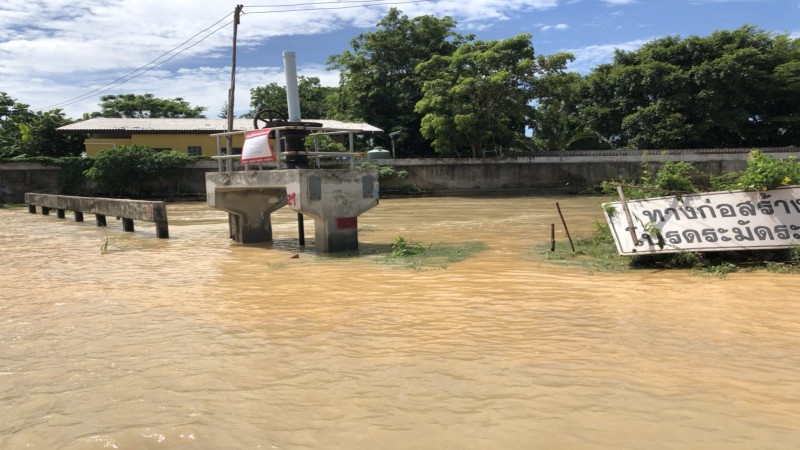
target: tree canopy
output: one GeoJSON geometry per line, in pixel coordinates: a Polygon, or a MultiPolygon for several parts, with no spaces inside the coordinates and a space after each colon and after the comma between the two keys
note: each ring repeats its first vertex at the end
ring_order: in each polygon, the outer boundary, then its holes
{"type": "MultiPolygon", "coordinates": [[[[319,77],[298,76],[298,94],[300,98],[301,114],[303,119],[333,119],[336,113],[330,103],[331,96],[336,92],[337,88],[321,86],[319,77]]],[[[251,111],[246,115],[253,118],[260,109],[272,109],[280,111],[286,114],[288,109],[286,91],[285,87],[273,82],[267,85],[254,88],[250,90],[251,102],[250,101],[251,111]]]]}
{"type": "Polygon", "coordinates": [[[4,92],[0,92],[0,158],[7,158],[21,156],[45,156],[52,157],[79,156],[83,151],[83,142],[85,137],[80,135],[63,135],[56,132],[57,128],[74,122],[66,117],[60,109],[44,112],[35,112],[30,110],[28,105],[20,103],[13,99],[4,92]]]}
{"type": "Polygon", "coordinates": [[[99,105],[102,111],[90,113],[89,117],[130,118],[203,118],[206,107],[193,107],[181,97],[170,99],[156,98],[150,93],[142,95],[132,94],[106,95],[102,96],[99,105]]]}
{"type": "Polygon", "coordinates": [[[376,136],[376,141],[385,146],[390,146],[389,132],[400,131],[398,156],[425,156],[431,153],[430,143],[420,133],[421,114],[415,111],[416,104],[422,97],[422,81],[415,72],[417,65],[437,55],[451,55],[467,38],[453,32],[456,22],[450,17],[438,18],[427,15],[410,19],[394,7],[377,25],[379,30],[362,34],[351,41],[352,50],[346,50],[340,54],[329,57],[328,62],[329,68],[340,70],[340,89],[334,100],[340,118],[351,120],[364,120],[386,131],[383,135],[376,136]]]}
{"type": "Polygon", "coordinates": [[[585,122],[591,122],[597,131],[618,146],[647,149],[787,146],[800,142],[800,111],[796,108],[800,101],[800,39],[790,39],[788,35],[775,35],[748,25],[733,31],[718,31],[707,37],[692,36],[686,39],[671,37],[657,39],[632,52],[617,51],[612,63],[600,65],[586,78],[581,113],[585,122]]]}
{"type": "Polygon", "coordinates": [[[533,98],[533,86],[538,67],[530,40],[531,35],[524,34],[502,41],[477,41],[465,43],[458,47],[452,55],[438,55],[419,65],[417,71],[425,81],[422,99],[416,104],[416,111],[423,115],[421,129],[423,136],[433,140],[433,146],[439,154],[459,154],[461,149],[469,149],[472,157],[484,156],[488,148],[515,146],[524,134],[525,119],[533,112],[529,104],[533,98]]]}

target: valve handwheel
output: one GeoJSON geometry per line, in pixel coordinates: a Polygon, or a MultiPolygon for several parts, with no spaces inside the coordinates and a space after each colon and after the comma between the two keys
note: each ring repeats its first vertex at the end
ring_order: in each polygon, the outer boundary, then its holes
{"type": "Polygon", "coordinates": [[[287,122],[287,118],[285,114],[277,110],[271,109],[264,109],[259,111],[256,115],[253,120],[253,124],[255,129],[259,129],[259,122],[263,122],[265,126],[278,126],[279,124],[283,124],[287,122]]]}

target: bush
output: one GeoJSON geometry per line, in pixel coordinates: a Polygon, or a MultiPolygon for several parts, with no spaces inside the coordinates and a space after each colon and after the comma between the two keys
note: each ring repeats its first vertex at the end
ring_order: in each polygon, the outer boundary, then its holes
{"type": "Polygon", "coordinates": [[[357,168],[362,169],[378,169],[379,175],[379,180],[386,180],[394,178],[398,178],[402,179],[408,177],[408,172],[404,170],[397,170],[392,166],[379,166],[373,163],[365,162],[357,166],[357,168]]]}
{"type": "Polygon", "coordinates": [[[147,194],[146,185],[162,178],[174,175],[184,167],[192,158],[185,154],[172,151],[155,151],[148,147],[137,145],[131,145],[102,150],[94,159],[94,166],[83,173],[92,180],[95,195],[142,198],[147,194]]]}
{"type": "Polygon", "coordinates": [[[781,159],[753,150],[744,171],[733,174],[726,174],[712,179],[712,186],[718,190],[768,190],[787,185],[800,183],[800,165],[794,156],[785,159],[781,159]]]}
{"type": "Polygon", "coordinates": [[[643,170],[639,183],[632,181],[618,181],[604,182],[602,188],[605,193],[616,194],[616,184],[632,186],[640,186],[647,189],[638,189],[634,187],[624,187],[623,190],[627,199],[638,199],[656,197],[677,191],[684,192],[698,192],[698,188],[694,184],[692,180],[699,172],[691,163],[683,161],[665,161],[659,165],[658,170],[653,177],[653,165],[646,162],[642,164],[643,170]]]}

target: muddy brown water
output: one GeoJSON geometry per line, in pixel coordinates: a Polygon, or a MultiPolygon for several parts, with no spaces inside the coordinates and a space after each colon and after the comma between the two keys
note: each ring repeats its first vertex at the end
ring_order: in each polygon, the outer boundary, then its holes
{"type": "Polygon", "coordinates": [[[310,246],[298,247],[294,213],[280,210],[274,217],[275,244],[241,246],[228,240],[227,216],[201,203],[169,204],[170,240],[157,240],[151,223],[136,222],[136,233],[122,233],[120,221],[110,220],[108,230],[95,227],[92,217],[81,223],[28,213],[26,208],[0,209],[0,448],[380,449],[681,448],[797,448],[800,438],[800,276],[738,272],[723,279],[703,278],[680,271],[601,272],[550,265],[534,247],[549,241],[550,224],[555,222],[560,246],[566,242],[554,203],[559,202],[573,236],[590,233],[595,220],[602,220],[599,197],[532,197],[528,198],[439,198],[386,200],[359,219],[361,251],[357,257],[335,258],[313,253],[313,221],[305,222],[310,246]],[[482,242],[487,248],[471,259],[436,269],[412,270],[383,264],[386,247],[398,236],[423,244],[482,242]]]}

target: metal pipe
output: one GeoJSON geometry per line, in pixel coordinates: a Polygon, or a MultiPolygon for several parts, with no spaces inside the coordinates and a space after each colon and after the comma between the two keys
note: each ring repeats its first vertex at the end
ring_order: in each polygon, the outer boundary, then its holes
{"type": "Polygon", "coordinates": [[[283,54],[285,73],[288,111],[288,120],[291,122],[297,122],[301,121],[301,113],[297,80],[296,59],[295,52],[291,51],[284,51],[283,54]]]}

